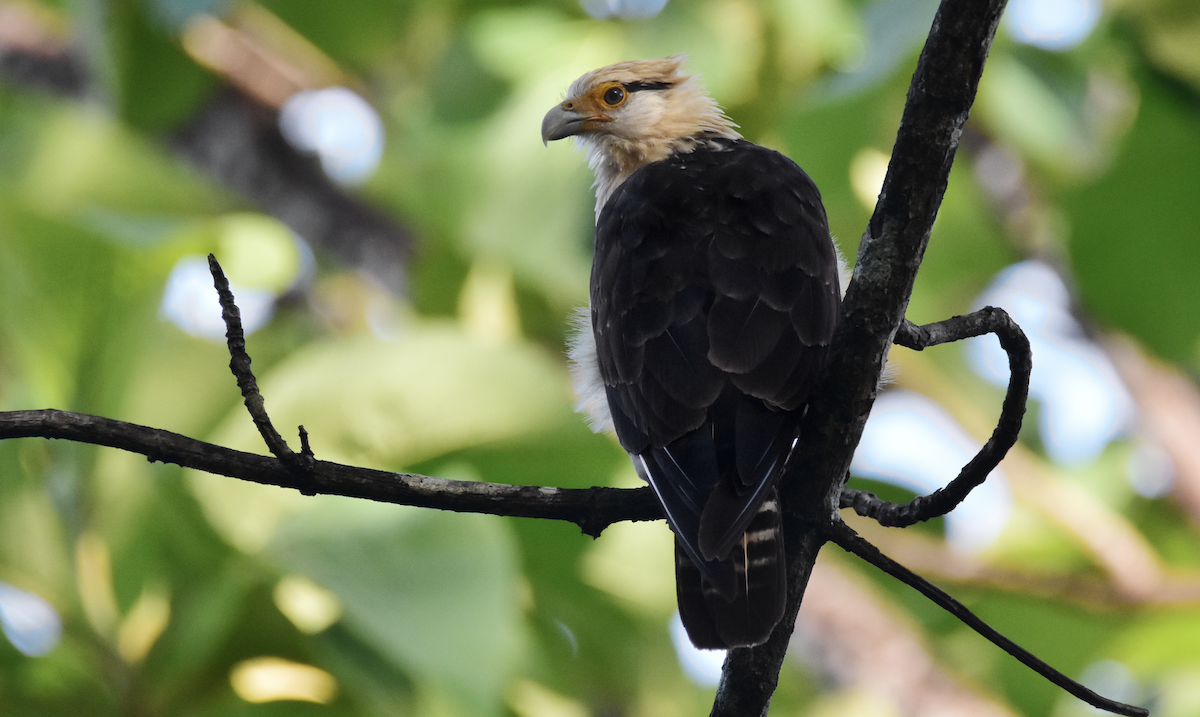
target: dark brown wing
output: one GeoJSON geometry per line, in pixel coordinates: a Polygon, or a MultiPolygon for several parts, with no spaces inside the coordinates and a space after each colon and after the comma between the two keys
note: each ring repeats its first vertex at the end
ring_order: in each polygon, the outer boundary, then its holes
{"type": "MultiPolygon", "coordinates": [[[[770,494],[798,435],[799,419],[833,332],[839,295],[836,259],[819,193],[811,180],[795,163],[778,153],[746,142],[713,141],[703,148],[642,167],[624,182],[602,210],[597,226],[591,301],[598,360],[618,438],[655,490],[683,551],[713,593],[726,602],[745,601],[744,535],[770,494]],[[741,550],[740,563],[729,556],[741,550]]],[[[748,645],[732,626],[719,632],[725,643],[748,645]]],[[[779,612],[782,591],[773,590],[767,612],[779,612]]]]}

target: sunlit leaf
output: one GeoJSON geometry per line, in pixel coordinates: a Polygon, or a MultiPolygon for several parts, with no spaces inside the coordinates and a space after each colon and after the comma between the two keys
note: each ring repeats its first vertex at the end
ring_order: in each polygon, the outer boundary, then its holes
{"type": "Polygon", "coordinates": [[[346,500],[327,500],[319,512],[310,512],[286,522],[267,549],[267,554],[287,568],[302,573],[338,596],[344,606],[344,623],[360,637],[407,670],[441,684],[468,701],[476,714],[493,713],[503,684],[515,668],[521,645],[516,596],[516,554],[506,524],[497,518],[436,512],[346,500]]]}

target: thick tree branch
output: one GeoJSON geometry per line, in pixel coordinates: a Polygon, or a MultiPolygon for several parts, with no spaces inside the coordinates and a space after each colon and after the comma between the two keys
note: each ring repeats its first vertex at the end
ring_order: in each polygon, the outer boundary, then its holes
{"type": "Polygon", "coordinates": [[[0,440],[27,437],[54,438],[111,447],[143,455],[152,460],[263,484],[404,505],[507,516],[562,520],[574,523],[585,533],[596,537],[607,525],[624,520],[654,520],[663,517],[650,488],[628,489],[605,488],[569,489],[451,480],[406,473],[395,473],[314,460],[310,479],[302,482],[278,459],[206,443],[176,433],[111,419],[50,409],[0,412],[0,440]]]}
{"type": "Polygon", "coordinates": [[[944,515],[959,505],[973,489],[982,483],[1017,441],[1020,431],[1028,397],[1032,358],[1029,341],[1017,324],[1002,309],[987,307],[970,314],[919,327],[905,321],[896,335],[896,343],[915,350],[995,332],[1008,356],[1010,379],[998,423],[987,443],[947,486],[903,505],[881,500],[869,492],[843,488],[840,499],[841,507],[854,509],[858,514],[875,519],[882,525],[890,527],[903,527],[944,515]]]}
{"type": "Polygon", "coordinates": [[[957,146],[1006,0],[942,0],[914,74],[889,167],[876,208],[860,246],[854,279],[849,286],[823,378],[818,381],[802,431],[804,440],[782,487],[789,573],[787,616],[764,645],[744,650],[732,650],[726,660],[712,715],[722,717],[742,717],[766,714],[815,555],[824,537],[813,536],[838,519],[841,486],[874,400],[885,355],[901,323],[946,185],[957,146]]]}

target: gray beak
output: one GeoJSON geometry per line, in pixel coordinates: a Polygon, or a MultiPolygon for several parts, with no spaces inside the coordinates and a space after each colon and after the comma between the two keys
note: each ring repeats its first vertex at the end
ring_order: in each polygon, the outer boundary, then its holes
{"type": "Polygon", "coordinates": [[[548,145],[549,141],[561,139],[570,136],[579,134],[582,130],[582,125],[589,116],[564,108],[561,104],[551,109],[544,117],[541,127],[541,134],[544,144],[548,145]]]}

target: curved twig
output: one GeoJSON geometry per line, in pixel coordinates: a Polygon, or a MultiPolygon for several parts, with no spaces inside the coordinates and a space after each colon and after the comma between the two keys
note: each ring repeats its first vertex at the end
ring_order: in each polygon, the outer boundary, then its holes
{"type": "Polygon", "coordinates": [[[1128,717],[1145,717],[1150,714],[1147,709],[1108,699],[1061,673],[993,628],[944,591],[885,555],[842,521],[834,521],[827,527],[827,534],[830,541],[920,592],[927,598],[1028,667],[1077,698],[1096,708],[1128,717]]]}
{"type": "Polygon", "coordinates": [[[995,333],[1008,356],[1010,378],[998,423],[987,443],[947,486],[903,504],[885,501],[866,491],[844,488],[839,498],[841,508],[852,508],[860,515],[872,518],[887,527],[903,527],[944,515],[959,505],[975,487],[981,484],[1017,441],[1026,407],[1032,367],[1032,356],[1029,341],[1021,329],[1002,308],[986,307],[973,313],[918,327],[907,321],[903,322],[895,338],[897,344],[918,351],[930,346],[995,333]]]}

